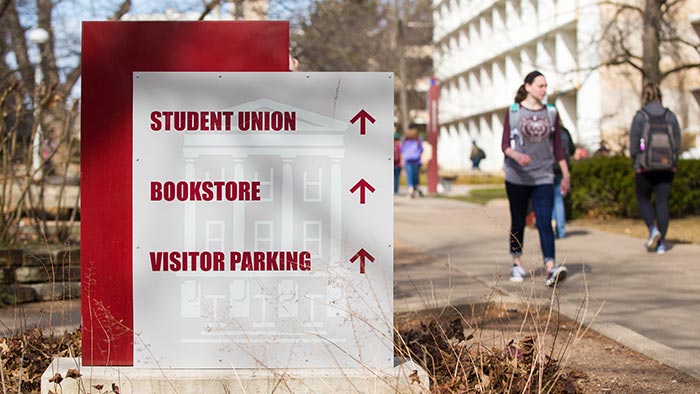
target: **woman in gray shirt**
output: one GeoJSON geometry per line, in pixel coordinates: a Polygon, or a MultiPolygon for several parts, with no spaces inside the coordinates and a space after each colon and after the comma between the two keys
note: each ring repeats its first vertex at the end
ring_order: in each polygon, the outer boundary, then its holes
{"type": "Polygon", "coordinates": [[[521,261],[526,215],[530,199],[535,213],[540,240],[540,245],[547,273],[545,284],[551,286],[564,280],[567,272],[565,267],[556,265],[555,258],[554,233],[550,222],[553,206],[553,187],[554,181],[553,164],[558,161],[562,174],[560,190],[565,197],[570,188],[570,175],[562,147],[560,121],[554,107],[541,104],[546,94],[547,83],[544,76],[538,71],[533,71],[526,76],[515,97],[515,103],[505,114],[502,147],[505,157],[505,180],[511,215],[510,248],[513,262],[510,281],[522,282],[526,274],[521,261]]]}

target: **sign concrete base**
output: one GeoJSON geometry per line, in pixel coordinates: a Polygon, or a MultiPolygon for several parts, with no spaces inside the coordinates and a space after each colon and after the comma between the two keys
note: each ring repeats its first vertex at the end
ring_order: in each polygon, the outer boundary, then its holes
{"type": "Polygon", "coordinates": [[[394,367],[376,370],[362,369],[294,369],[287,370],[241,369],[179,369],[175,370],[139,369],[132,367],[85,367],[81,365],[81,358],[55,358],[52,363],[42,375],[41,386],[41,394],[79,392],[94,393],[110,391],[113,383],[119,386],[121,394],[148,394],[171,393],[187,394],[216,393],[361,393],[427,393],[429,385],[428,375],[423,369],[412,361],[396,358],[394,367]],[[68,369],[77,369],[82,376],[78,379],[66,378],[68,369]],[[59,386],[49,381],[56,373],[60,373],[63,378],[59,386]],[[103,385],[101,390],[94,389],[94,385],[103,385]]]}

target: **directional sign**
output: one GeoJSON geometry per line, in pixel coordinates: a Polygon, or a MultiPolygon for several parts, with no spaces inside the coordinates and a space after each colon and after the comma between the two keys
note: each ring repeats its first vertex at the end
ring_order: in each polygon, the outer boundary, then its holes
{"type": "Polygon", "coordinates": [[[371,193],[375,193],[375,188],[371,186],[368,182],[363,179],[360,179],[350,190],[351,193],[355,193],[358,189],[359,190],[360,200],[360,204],[365,204],[365,192],[368,191],[371,193]]]}
{"type": "Polygon", "coordinates": [[[133,78],[133,210],[134,364],[146,368],[368,368],[393,367],[393,75],[388,73],[187,73],[135,72],[133,78]]]}
{"type": "Polygon", "coordinates": [[[360,134],[363,135],[366,133],[366,121],[368,121],[373,124],[374,122],[375,124],[375,119],[368,113],[363,109],[362,109],[349,121],[354,124],[355,123],[359,120],[360,124],[360,134]]]}
{"type": "Polygon", "coordinates": [[[365,259],[370,260],[368,261],[373,262],[375,261],[374,257],[370,254],[364,249],[362,247],[350,260],[350,262],[353,263],[359,258],[360,262],[359,264],[360,266],[360,272],[361,274],[365,274],[365,259]]]}

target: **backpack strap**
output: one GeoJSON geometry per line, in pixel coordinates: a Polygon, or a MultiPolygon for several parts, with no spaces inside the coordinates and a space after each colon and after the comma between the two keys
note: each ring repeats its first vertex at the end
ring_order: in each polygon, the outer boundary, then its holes
{"type": "Polygon", "coordinates": [[[674,136],[672,123],[670,120],[670,111],[668,108],[664,108],[665,110],[663,116],[666,122],[668,130],[668,134],[671,142],[671,145],[673,149],[673,154],[675,154],[676,146],[677,141],[675,141],[674,136]]]}
{"type": "Polygon", "coordinates": [[[651,123],[650,122],[651,118],[651,114],[643,107],[637,112],[641,114],[644,119],[644,124],[642,132],[640,138],[644,138],[644,139],[648,145],[650,138],[651,123]]]}
{"type": "Polygon", "coordinates": [[[508,117],[509,115],[509,121],[510,129],[518,129],[519,127],[520,114],[519,109],[520,104],[519,103],[515,103],[510,106],[508,117]]]}
{"type": "Polygon", "coordinates": [[[549,102],[546,106],[550,124],[551,131],[554,132],[555,130],[555,124],[557,115],[557,111],[555,105],[553,104],[549,104],[549,102]]]}

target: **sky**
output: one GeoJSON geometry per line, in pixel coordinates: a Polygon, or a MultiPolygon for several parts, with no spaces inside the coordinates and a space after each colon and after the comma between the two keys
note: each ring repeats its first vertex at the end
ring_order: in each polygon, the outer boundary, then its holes
{"type": "MultiPolygon", "coordinates": [[[[83,21],[97,21],[106,20],[116,11],[123,0],[64,0],[56,3],[53,16],[53,28],[55,36],[55,49],[59,64],[66,72],[75,66],[79,61],[81,36],[81,25],[83,21]]],[[[191,12],[197,15],[203,11],[202,0],[132,0],[132,6],[129,12],[130,15],[148,14],[159,14],[169,9],[183,13],[191,12]]],[[[270,0],[269,19],[292,19],[295,15],[307,9],[313,0],[270,0]]],[[[31,5],[27,5],[25,11],[21,15],[23,25],[28,28],[36,25],[36,15],[31,5]]],[[[30,57],[34,62],[38,57],[38,51],[36,47],[30,44],[30,57]]],[[[74,95],[79,95],[79,83],[75,90],[74,95]]],[[[8,62],[14,64],[14,58],[8,58],[8,62]]]]}

